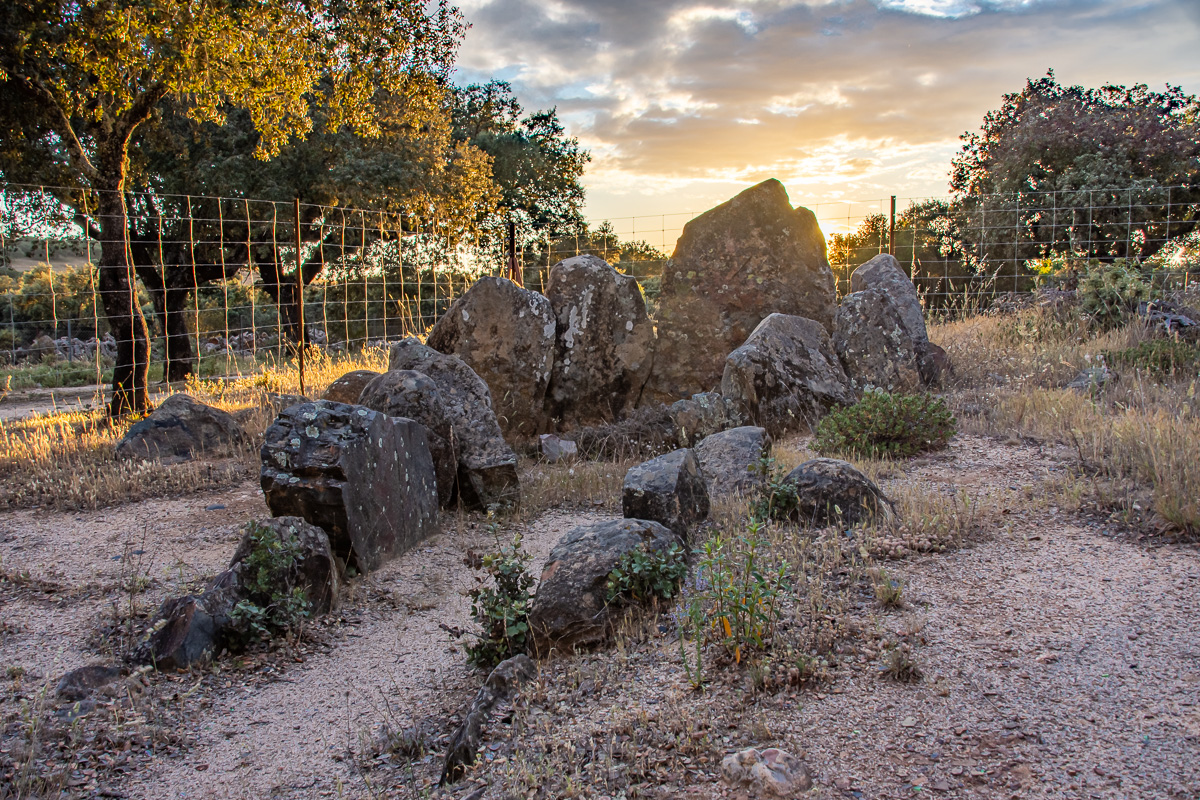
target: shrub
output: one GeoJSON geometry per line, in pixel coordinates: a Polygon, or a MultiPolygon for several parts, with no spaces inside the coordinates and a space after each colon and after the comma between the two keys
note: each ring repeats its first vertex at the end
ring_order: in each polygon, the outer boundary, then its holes
{"type": "Polygon", "coordinates": [[[730,538],[718,535],[705,543],[698,567],[698,591],[695,600],[704,611],[710,636],[721,644],[737,663],[741,662],[749,649],[762,650],[770,645],[780,614],[780,607],[789,564],[782,560],[776,568],[765,569],[760,553],[767,546],[760,523],[751,522],[744,536],[730,538]]]}
{"type": "Polygon", "coordinates": [[[844,454],[875,458],[904,458],[920,453],[944,448],[956,431],[956,421],[943,400],[931,395],[893,394],[881,391],[867,391],[857,404],[829,413],[817,426],[814,449],[821,454],[844,454]]]}
{"type": "Polygon", "coordinates": [[[607,578],[607,598],[609,603],[644,602],[652,598],[667,599],[674,597],[687,571],[686,554],[682,546],[674,541],[665,550],[649,549],[644,544],[625,553],[607,578]]]}
{"type": "Polygon", "coordinates": [[[1081,310],[1102,329],[1110,329],[1122,323],[1128,313],[1137,308],[1137,303],[1151,299],[1152,285],[1143,275],[1137,262],[1133,260],[1119,259],[1113,262],[1104,264],[1093,260],[1079,280],[1078,296],[1081,310]]]}
{"type": "Polygon", "coordinates": [[[531,588],[535,581],[526,568],[532,557],[521,550],[521,536],[516,535],[511,545],[481,558],[480,567],[492,580],[494,586],[484,586],[485,578],[479,578],[480,585],[470,591],[472,615],[482,628],[475,643],[466,647],[469,661],[475,666],[487,668],[527,650],[529,629],[528,616],[532,599],[531,588]]]}
{"type": "Polygon", "coordinates": [[[276,635],[294,633],[309,615],[311,606],[303,588],[292,586],[292,579],[301,550],[298,539],[293,536],[283,540],[276,531],[252,522],[245,528],[252,544],[250,552],[242,562],[240,578],[243,597],[230,612],[231,623],[227,634],[233,644],[242,644],[276,635]]]}
{"type": "Polygon", "coordinates": [[[1117,351],[1110,351],[1104,354],[1104,362],[1117,366],[1122,366],[1155,375],[1171,375],[1185,370],[1195,375],[1200,352],[1194,345],[1181,341],[1169,339],[1153,339],[1140,342],[1137,346],[1117,351]]]}

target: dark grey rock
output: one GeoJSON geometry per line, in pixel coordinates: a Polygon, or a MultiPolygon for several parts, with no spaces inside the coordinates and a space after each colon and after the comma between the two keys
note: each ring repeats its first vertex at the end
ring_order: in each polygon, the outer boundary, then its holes
{"type": "Polygon", "coordinates": [[[242,443],[246,440],[245,432],[230,413],[203,404],[182,392],[168,398],[146,418],[133,425],[117,444],[116,453],[119,457],[156,459],[168,463],[187,461],[200,454],[217,452],[242,443]]]}
{"type": "Polygon", "coordinates": [[[542,295],[519,286],[505,278],[490,276],[481,278],[456,300],[430,331],[426,344],[432,349],[461,358],[488,386],[500,428],[509,438],[528,439],[543,431],[543,407],[554,358],[556,320],[550,302],[542,295]]]}
{"type": "Polygon", "coordinates": [[[56,698],[61,701],[70,702],[80,702],[91,696],[94,692],[111,684],[122,677],[123,671],[120,666],[108,664],[94,664],[74,669],[62,676],[56,688],[56,698]]]}
{"type": "Polygon", "coordinates": [[[557,463],[576,459],[578,455],[578,448],[575,441],[564,439],[552,434],[542,434],[539,438],[539,447],[542,458],[549,463],[557,463]]]}
{"type": "Polygon", "coordinates": [[[751,421],[776,436],[813,427],[832,406],[854,403],[855,397],[829,336],[821,325],[810,319],[782,314],[772,314],[761,322],[743,345],[728,355],[721,383],[721,395],[741,403],[751,421]]]}
{"type": "Polygon", "coordinates": [[[195,664],[203,664],[211,660],[218,648],[216,639],[221,626],[214,619],[214,614],[226,621],[232,606],[225,603],[223,597],[214,596],[209,598],[212,608],[212,613],[200,597],[186,596],[166,601],[157,612],[147,638],[139,647],[135,655],[135,661],[152,664],[159,670],[183,669],[195,664]]]}
{"type": "Polygon", "coordinates": [[[671,404],[669,410],[677,431],[680,444],[690,447],[704,438],[714,433],[742,425],[748,421],[740,403],[729,399],[716,392],[703,392],[671,404]]]}
{"type": "Polygon", "coordinates": [[[793,208],[782,184],[774,178],[753,187],[687,223],[670,260],[664,268],[657,316],[659,344],[652,374],[643,393],[643,402],[670,402],[714,389],[721,381],[726,355],[742,344],[761,321],[774,312],[812,318],[831,332],[835,302],[835,284],[826,253],[826,242],[813,213],[804,207],[793,208]]]}
{"type": "Polygon", "coordinates": [[[890,507],[890,502],[873,482],[851,464],[836,459],[818,458],[800,464],[785,477],[783,483],[794,487],[797,495],[797,507],[793,517],[803,525],[817,527],[835,524],[851,526],[872,521],[876,515],[890,507]]]}
{"type": "Polygon", "coordinates": [[[389,370],[413,370],[429,376],[438,387],[446,417],[451,425],[451,441],[458,458],[458,494],[463,503],[472,507],[485,508],[491,505],[519,504],[520,494],[516,455],[505,440],[496,417],[487,384],[464,362],[456,356],[443,354],[413,339],[406,339],[393,345],[389,353],[389,370]]]}
{"type": "Polygon", "coordinates": [[[453,429],[437,385],[429,376],[413,370],[393,370],[382,374],[366,385],[360,395],[359,404],[386,415],[411,419],[425,426],[430,451],[433,458],[440,504],[444,507],[451,506],[457,494],[458,457],[453,444],[453,429]]]}
{"type": "Polygon", "coordinates": [[[483,728],[495,706],[500,703],[510,701],[522,685],[537,677],[537,666],[528,656],[521,654],[503,661],[494,668],[474,699],[462,723],[451,737],[451,743],[446,756],[439,785],[447,785],[459,781],[465,773],[466,769],[473,765],[482,742],[483,728]]]}
{"type": "Polygon", "coordinates": [[[883,290],[872,288],[846,295],[835,314],[835,329],[832,342],[852,388],[859,392],[869,389],[878,389],[891,392],[908,392],[918,389],[922,383],[917,343],[909,333],[898,307],[883,290]]]}
{"type": "Polygon", "coordinates": [[[766,485],[766,475],[759,467],[762,460],[770,454],[773,442],[770,435],[763,427],[741,426],[709,435],[696,445],[695,452],[708,489],[710,499],[740,495],[745,497],[753,494],[766,485]]]}
{"type": "Polygon", "coordinates": [[[851,289],[853,293],[874,289],[884,293],[896,310],[900,324],[918,351],[928,339],[923,309],[917,289],[894,256],[885,253],[878,255],[856,268],[851,277],[851,289]]]}
{"type": "Polygon", "coordinates": [[[425,427],[409,419],[387,416],[361,406],[334,403],[322,400],[286,408],[263,435],[261,484],[269,507],[275,516],[299,516],[327,532],[334,554],[366,572],[437,531],[437,485],[425,427]]]}
{"type": "Polygon", "coordinates": [[[375,378],[381,374],[370,370],[354,370],[343,375],[333,382],[324,392],[321,399],[347,404],[358,404],[363,389],[375,378]]]}
{"type": "Polygon", "coordinates": [[[682,543],[688,543],[692,529],[707,518],[710,509],[707,488],[694,452],[684,447],[631,468],[624,479],[622,500],[623,514],[626,518],[655,521],[672,530],[682,543]]]}
{"type": "Polygon", "coordinates": [[[612,623],[607,602],[607,578],[624,554],[640,546],[656,551],[666,550],[677,538],[673,532],[654,521],[623,519],[595,523],[574,528],[553,548],[543,569],[529,617],[534,652],[544,657],[556,648],[562,652],[599,645],[609,638],[612,623]]]}
{"type": "Polygon", "coordinates": [[[635,278],[620,274],[599,256],[583,255],[562,260],[551,268],[545,292],[556,318],[556,347],[551,380],[546,399],[547,414],[563,429],[610,423],[623,418],[636,406],[651,368],[655,342],[654,326],[647,314],[645,303],[635,278]]]}
{"type": "MultiPolygon", "coordinates": [[[[269,531],[280,542],[287,544],[294,550],[295,556],[285,569],[269,577],[279,583],[270,587],[270,592],[285,595],[297,588],[301,589],[310,604],[311,612],[316,615],[325,614],[336,606],[342,581],[340,568],[325,531],[297,516],[282,516],[253,522],[247,527],[231,560],[229,568],[236,580],[234,591],[240,599],[246,598],[244,573],[247,568],[245,560],[252,554],[256,538],[262,538],[263,531],[269,531]]],[[[261,605],[270,602],[268,598],[253,598],[261,605]]]]}

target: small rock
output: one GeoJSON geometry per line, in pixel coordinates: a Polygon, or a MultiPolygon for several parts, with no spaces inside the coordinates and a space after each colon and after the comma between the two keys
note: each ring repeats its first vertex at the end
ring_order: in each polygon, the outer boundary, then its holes
{"type": "Polygon", "coordinates": [[[231,414],[199,402],[186,394],[178,393],[168,398],[151,414],[131,427],[118,443],[115,452],[119,457],[155,459],[167,464],[188,461],[200,454],[215,452],[244,442],[247,436],[231,414]]]}
{"type": "Polygon", "coordinates": [[[642,546],[652,550],[665,550],[678,539],[669,529],[654,521],[622,519],[594,523],[577,527],[567,534],[552,550],[543,569],[529,617],[534,653],[544,657],[556,648],[561,652],[568,652],[577,647],[591,647],[603,643],[610,634],[611,623],[607,599],[607,581],[609,575],[625,553],[642,546]]]}
{"type": "Polygon", "coordinates": [[[901,727],[910,728],[914,727],[918,724],[916,718],[912,716],[909,716],[902,719],[900,723],[901,727]]]}
{"type": "Polygon", "coordinates": [[[870,521],[883,508],[890,506],[890,502],[873,482],[849,463],[831,458],[818,458],[800,464],[784,478],[783,483],[794,487],[797,495],[797,508],[792,516],[802,524],[817,527],[823,527],[830,524],[841,524],[851,526],[870,521]]]}
{"type": "Polygon", "coordinates": [[[67,673],[60,679],[56,689],[56,696],[59,700],[69,702],[79,702],[90,696],[95,691],[106,686],[121,677],[122,669],[118,666],[106,664],[93,664],[78,668],[67,673]]]}
{"type": "Polygon", "coordinates": [[[1082,370],[1076,377],[1067,384],[1065,388],[1086,392],[1095,392],[1107,385],[1114,377],[1112,372],[1105,365],[1082,370]]]}
{"type": "Polygon", "coordinates": [[[687,543],[692,529],[707,518],[710,508],[708,493],[700,467],[693,450],[679,449],[631,468],[625,477],[622,497],[623,515],[628,519],[653,520],[672,530],[682,543],[687,543]]]}
{"type": "Polygon", "coordinates": [[[721,767],[723,780],[736,788],[748,788],[772,797],[793,797],[812,788],[813,783],[807,767],[801,760],[778,748],[769,748],[762,751],[751,748],[727,756],[723,759],[721,767]]]}
{"type": "Polygon", "coordinates": [[[772,446],[772,438],[763,427],[743,426],[709,435],[696,445],[695,450],[711,499],[735,495],[749,496],[766,484],[766,476],[756,469],[764,457],[770,454],[772,446]]]}
{"type": "Polygon", "coordinates": [[[557,463],[576,459],[578,455],[578,447],[574,441],[561,438],[552,434],[542,434],[539,438],[540,451],[543,458],[547,463],[557,463]]]}
{"type": "Polygon", "coordinates": [[[729,399],[716,392],[703,392],[671,404],[668,409],[675,426],[680,444],[688,447],[713,434],[745,424],[747,420],[740,403],[729,399]]]}

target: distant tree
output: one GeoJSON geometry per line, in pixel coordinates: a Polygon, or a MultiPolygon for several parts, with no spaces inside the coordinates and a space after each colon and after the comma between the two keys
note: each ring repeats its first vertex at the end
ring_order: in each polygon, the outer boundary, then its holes
{"type": "Polygon", "coordinates": [[[96,219],[101,246],[98,279],[105,315],[118,343],[110,412],[114,416],[147,410],[148,328],[138,303],[128,238],[127,197],[131,142],[146,126],[155,124],[157,111],[165,101],[173,101],[195,121],[222,124],[239,108],[249,115],[254,152],[263,159],[278,155],[293,136],[306,136],[314,127],[310,97],[324,93],[328,113],[322,124],[330,131],[349,129],[366,136],[381,136],[377,102],[381,86],[412,101],[414,109],[435,108],[443,88],[463,26],[457,11],[442,1],[432,5],[421,0],[136,0],[11,0],[0,6],[0,84],[6,100],[0,107],[0,170],[8,181],[79,187],[74,196],[60,198],[79,211],[86,206],[96,219]]]}
{"type": "Polygon", "coordinates": [[[985,115],[980,131],[964,133],[962,150],[952,161],[951,188],[963,220],[967,257],[980,271],[1019,269],[1026,259],[1067,252],[1104,260],[1126,257],[1150,257],[1172,239],[1194,229],[1200,207],[1200,122],[1196,97],[1168,85],[1164,91],[1152,91],[1144,85],[1103,87],[1099,89],[1060,85],[1050,71],[1043,79],[1028,80],[1022,92],[1004,95],[1002,107],[985,115]]]}
{"type": "Polygon", "coordinates": [[[528,239],[532,233],[559,235],[573,234],[583,230],[582,206],[584,201],[584,188],[580,180],[591,155],[572,137],[567,137],[554,109],[537,111],[526,115],[508,83],[497,80],[456,89],[453,122],[454,137],[480,149],[493,158],[492,175],[501,193],[494,222],[497,226],[514,220],[528,239]]]}
{"type": "Polygon", "coordinates": [[[577,231],[563,235],[551,236],[529,242],[522,249],[522,265],[527,286],[544,285],[549,269],[562,260],[584,254],[596,255],[613,265],[618,271],[643,279],[659,275],[666,257],[663,252],[644,241],[623,241],[618,237],[612,224],[606,221],[593,228],[583,222],[577,231]]]}

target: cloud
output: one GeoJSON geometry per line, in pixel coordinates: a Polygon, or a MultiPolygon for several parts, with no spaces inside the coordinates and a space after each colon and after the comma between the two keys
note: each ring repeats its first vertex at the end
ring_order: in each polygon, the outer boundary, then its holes
{"type": "Polygon", "coordinates": [[[1193,59],[1200,19],[1191,0],[657,0],[468,0],[461,7],[472,26],[460,56],[460,80],[484,80],[496,74],[510,79],[527,108],[557,106],[570,132],[591,149],[595,158],[586,177],[591,213],[673,203],[719,201],[737,187],[774,175],[791,187],[834,199],[855,193],[940,194],[960,133],[978,126],[986,110],[999,106],[1002,96],[1053,67],[1062,82],[1098,85],[1107,82],[1175,83],[1200,91],[1200,63],[1193,59]]]}

